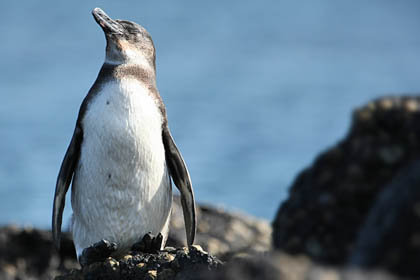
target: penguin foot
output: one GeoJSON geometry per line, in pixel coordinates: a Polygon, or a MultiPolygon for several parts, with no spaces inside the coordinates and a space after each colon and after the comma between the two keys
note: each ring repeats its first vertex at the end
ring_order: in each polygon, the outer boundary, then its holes
{"type": "Polygon", "coordinates": [[[86,266],[95,262],[102,262],[114,252],[118,249],[116,243],[112,243],[106,240],[102,240],[84,249],[80,257],[79,258],[79,262],[82,267],[86,266]]]}
{"type": "Polygon", "coordinates": [[[131,249],[132,251],[136,251],[146,253],[155,253],[159,251],[161,249],[163,241],[163,236],[160,232],[155,236],[154,236],[149,232],[139,241],[134,244],[131,249]]]}

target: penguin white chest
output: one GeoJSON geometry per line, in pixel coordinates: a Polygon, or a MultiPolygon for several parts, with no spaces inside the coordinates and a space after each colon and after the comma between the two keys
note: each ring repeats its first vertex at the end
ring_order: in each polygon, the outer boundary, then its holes
{"type": "Polygon", "coordinates": [[[78,255],[85,248],[102,239],[117,243],[121,251],[126,250],[139,238],[150,231],[155,234],[161,232],[166,235],[172,199],[170,180],[165,160],[165,152],[162,140],[162,115],[155,101],[146,86],[134,79],[124,79],[105,84],[88,105],[85,115],[82,121],[83,137],[79,162],[75,172],[72,190],[72,204],[73,210],[72,231],[78,255]]]}

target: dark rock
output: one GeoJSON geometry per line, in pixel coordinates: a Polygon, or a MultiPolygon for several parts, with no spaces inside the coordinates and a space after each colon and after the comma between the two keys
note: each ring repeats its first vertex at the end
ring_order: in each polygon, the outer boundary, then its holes
{"type": "Polygon", "coordinates": [[[420,258],[420,161],[417,161],[404,168],[380,194],[368,216],[364,225],[359,233],[354,252],[351,257],[349,263],[355,266],[367,268],[377,267],[384,268],[402,276],[415,277],[420,278],[420,268],[417,263],[420,258]]]}
{"type": "Polygon", "coordinates": [[[290,190],[290,196],[281,206],[273,223],[273,246],[291,254],[306,254],[316,261],[326,264],[344,264],[349,257],[353,253],[358,233],[374,203],[378,195],[394,177],[399,169],[420,157],[420,97],[404,97],[402,98],[383,98],[375,101],[355,111],[351,128],[347,137],[336,145],[319,156],[311,167],[305,170],[298,176],[290,190]]]}
{"type": "Polygon", "coordinates": [[[200,246],[195,245],[189,249],[183,248],[168,248],[160,252],[154,253],[131,252],[119,260],[109,258],[102,262],[94,263],[84,267],[80,270],[74,270],[65,275],[56,278],[56,280],[97,279],[128,279],[194,279],[194,275],[199,274],[217,269],[222,266],[222,262],[216,258],[203,251],[200,246]]]}
{"type": "Polygon", "coordinates": [[[52,240],[51,232],[29,228],[20,228],[13,226],[0,227],[0,279],[50,279],[59,274],[78,266],[75,260],[74,248],[72,242],[67,234],[63,235],[61,246],[62,250],[60,254],[55,250],[52,240]]]}

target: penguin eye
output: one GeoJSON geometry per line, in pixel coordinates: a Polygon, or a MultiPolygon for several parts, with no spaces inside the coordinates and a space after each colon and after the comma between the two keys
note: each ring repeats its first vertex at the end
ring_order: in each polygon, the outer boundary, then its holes
{"type": "Polygon", "coordinates": [[[130,34],[139,34],[140,32],[140,30],[135,26],[131,23],[129,22],[121,21],[120,23],[129,35],[130,34]]]}

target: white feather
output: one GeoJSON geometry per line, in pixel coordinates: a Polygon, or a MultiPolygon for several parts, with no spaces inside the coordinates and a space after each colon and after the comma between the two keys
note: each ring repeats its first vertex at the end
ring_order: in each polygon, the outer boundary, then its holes
{"type": "Polygon", "coordinates": [[[165,154],[162,138],[162,116],[155,102],[149,94],[146,86],[134,79],[123,79],[118,82],[114,81],[106,84],[89,104],[82,122],[83,138],[79,163],[76,168],[72,190],[72,206],[73,210],[72,225],[72,233],[78,256],[80,256],[83,249],[103,239],[117,243],[120,253],[128,250],[133,243],[150,231],[154,234],[162,232],[165,241],[167,237],[172,197],[170,180],[165,160],[165,154]]]}
{"type": "Polygon", "coordinates": [[[119,46],[118,48],[112,40],[108,42],[107,50],[105,59],[105,63],[115,65],[127,64],[136,65],[148,69],[153,70],[153,67],[150,62],[146,57],[144,53],[132,45],[128,42],[123,40],[119,40],[119,46]]]}

